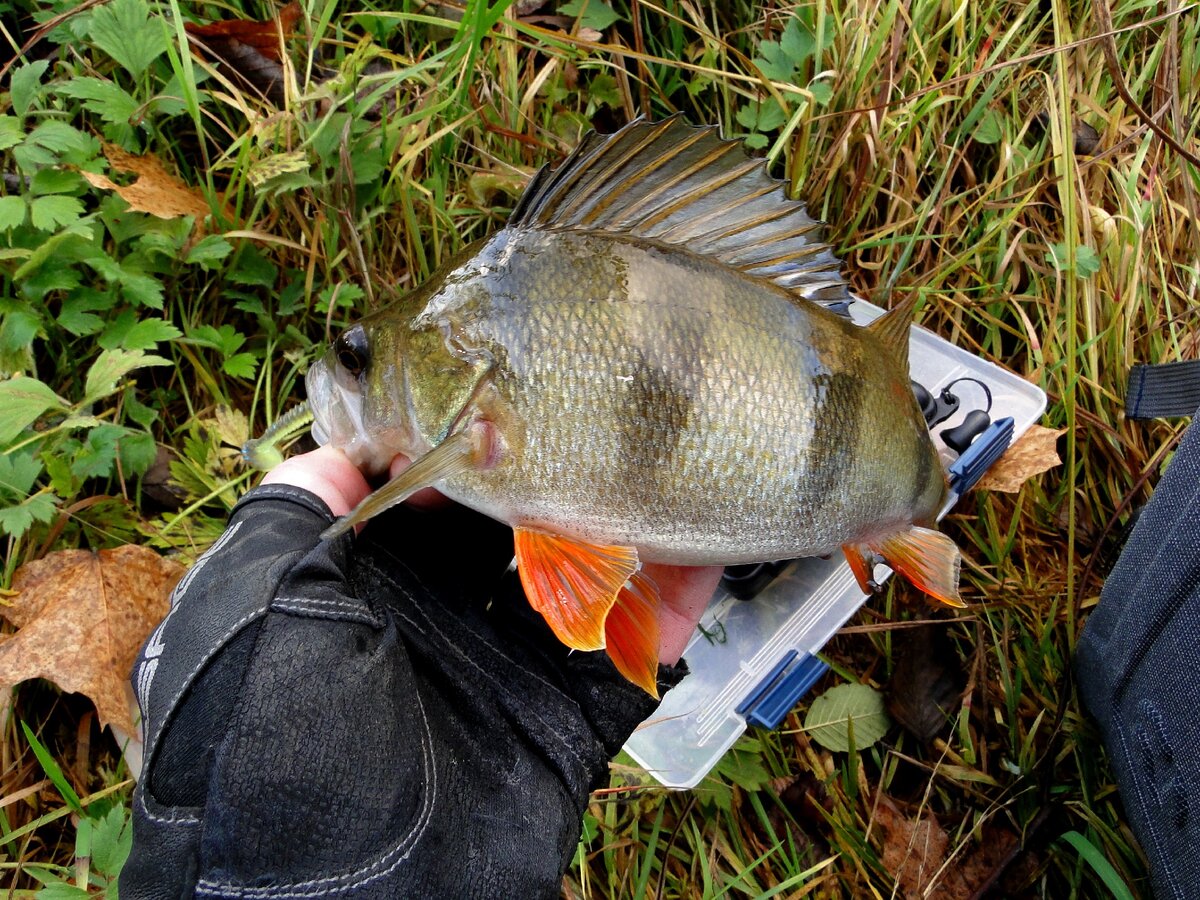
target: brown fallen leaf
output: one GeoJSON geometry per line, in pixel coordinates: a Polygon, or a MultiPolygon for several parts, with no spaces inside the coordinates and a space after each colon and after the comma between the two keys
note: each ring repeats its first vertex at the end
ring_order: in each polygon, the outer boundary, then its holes
{"type": "Polygon", "coordinates": [[[928,743],[947,728],[960,702],[967,678],[962,661],[941,624],[928,624],[899,632],[895,640],[895,651],[899,661],[887,688],[887,710],[891,717],[922,742],[928,743]]]}
{"type": "Polygon", "coordinates": [[[1026,480],[1061,464],[1056,448],[1056,439],[1064,433],[1065,429],[1050,429],[1034,424],[1004,454],[983,476],[977,483],[977,488],[1012,493],[1017,492],[1026,480]]]}
{"type": "Polygon", "coordinates": [[[184,24],[187,34],[204,39],[210,50],[226,41],[233,41],[252,48],[264,56],[277,62],[281,61],[281,36],[285,39],[293,36],[302,11],[299,2],[292,2],[280,10],[277,16],[263,20],[229,19],[202,25],[191,23],[184,24]]]}
{"type": "MultiPolygon", "coordinates": [[[[1017,843],[1018,837],[1006,827],[983,823],[979,839],[968,839],[966,846],[951,847],[949,837],[931,811],[910,819],[885,795],[876,806],[874,820],[882,835],[881,862],[896,880],[896,896],[911,900],[967,900],[978,895],[983,888],[998,879],[1004,885],[1006,858],[1017,843]]],[[[1017,879],[1024,877],[1028,869],[1028,860],[1010,870],[1017,879]]],[[[1002,892],[995,896],[1011,896],[1002,892]]]]}
{"type": "Polygon", "coordinates": [[[12,596],[0,608],[0,613],[20,630],[0,643],[0,690],[6,692],[20,682],[34,678],[46,678],[65,691],[83,693],[95,703],[101,726],[111,724],[129,735],[134,730],[128,677],[137,653],[149,633],[168,612],[168,595],[186,568],[144,547],[129,544],[109,551],[70,550],[56,552],[20,567],[14,575],[12,596]]]}
{"type": "Polygon", "coordinates": [[[898,896],[907,900],[928,897],[938,900],[948,900],[956,896],[941,883],[935,884],[935,877],[940,883],[947,873],[938,873],[945,862],[949,842],[948,837],[932,812],[910,820],[886,797],[882,797],[876,808],[874,817],[882,836],[881,863],[895,879],[898,896]]]}
{"type": "Polygon", "coordinates": [[[267,20],[223,20],[204,25],[186,24],[185,29],[201,48],[221,64],[224,69],[277,106],[284,102],[282,57],[281,50],[282,40],[292,37],[301,15],[301,8],[298,2],[292,2],[279,11],[278,16],[267,20]]]}
{"type": "Polygon", "coordinates": [[[138,177],[132,184],[125,186],[119,185],[104,175],[83,171],[79,173],[95,187],[116,192],[134,211],[145,212],[163,219],[192,215],[201,220],[212,212],[209,203],[199,191],[187,185],[176,176],[167,171],[159,159],[153,155],[139,156],[133,155],[114,145],[106,144],[103,151],[114,170],[131,173],[138,177]]]}

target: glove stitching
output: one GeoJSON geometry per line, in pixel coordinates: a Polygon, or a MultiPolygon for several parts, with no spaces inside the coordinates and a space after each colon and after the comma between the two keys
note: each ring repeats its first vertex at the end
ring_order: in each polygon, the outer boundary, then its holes
{"type": "MultiPolygon", "coordinates": [[[[500,692],[507,696],[516,698],[515,694],[454,645],[427,615],[421,613],[435,633],[440,637],[448,649],[478,672],[500,692]]],[[[575,749],[568,744],[551,724],[547,722],[531,709],[529,714],[545,727],[548,733],[586,770],[587,764],[575,749]]],[[[558,693],[563,694],[557,687],[550,685],[537,675],[496,650],[504,658],[549,686],[558,693]]],[[[429,633],[402,611],[396,613],[412,626],[423,633],[429,633]]]]}
{"type": "Polygon", "coordinates": [[[361,607],[350,604],[339,604],[345,607],[345,611],[337,611],[338,605],[316,601],[308,601],[301,599],[287,599],[274,602],[271,610],[308,617],[315,617],[333,621],[343,621],[366,625],[378,629],[384,624],[382,620],[362,611],[361,607]]]}
{"type": "MultiPolygon", "coordinates": [[[[168,717],[177,707],[182,697],[200,671],[223,649],[225,644],[246,625],[252,621],[265,615],[269,609],[269,605],[264,605],[241,618],[217,640],[212,648],[184,678],[179,689],[172,697],[166,707],[168,717]]],[[[165,730],[166,717],[164,717],[163,727],[157,728],[153,743],[148,749],[144,766],[144,771],[149,771],[157,752],[159,743],[165,730]]],[[[150,813],[147,808],[147,817],[156,822],[171,822],[180,820],[173,818],[163,818],[150,813]]]]}
{"type": "MultiPolygon", "coordinates": [[[[500,692],[514,698],[515,694],[463,652],[442,632],[428,615],[414,603],[413,608],[417,611],[450,651],[478,672],[500,692]]],[[[565,698],[571,702],[577,702],[558,687],[545,679],[541,674],[528,668],[518,660],[512,659],[481,636],[464,621],[458,623],[479,640],[480,645],[565,698]]],[[[555,728],[531,710],[531,714],[581,766],[586,769],[587,764],[577,751],[559,735],[555,728]]],[[[404,612],[397,609],[395,613],[423,634],[430,633],[404,612]]],[[[381,577],[386,578],[403,595],[409,594],[387,574],[372,564],[372,569],[381,577]]],[[[414,572],[407,570],[418,587],[427,594],[432,593],[414,572]]]]}
{"type": "Polygon", "coordinates": [[[422,806],[418,820],[400,841],[375,861],[354,871],[303,882],[262,886],[243,886],[204,878],[197,880],[196,895],[223,898],[277,898],[283,900],[324,896],[365,886],[392,873],[406,860],[429,826],[437,796],[437,772],[433,762],[433,740],[423,702],[418,692],[414,697],[423,723],[422,750],[426,789],[423,793],[422,806]],[[386,864],[386,868],[372,872],[386,864]]]}
{"type": "Polygon", "coordinates": [[[334,522],[336,518],[329,509],[327,504],[316,495],[306,490],[282,484],[272,484],[258,487],[244,495],[235,508],[235,513],[240,511],[237,507],[248,506],[255,501],[275,499],[285,499],[294,501],[321,516],[327,521],[334,522]]]}
{"type": "Polygon", "coordinates": [[[184,824],[198,826],[201,820],[198,815],[180,812],[160,815],[151,812],[145,800],[147,790],[134,791],[135,802],[148,820],[161,824],[184,824]]]}
{"type": "MultiPolygon", "coordinates": [[[[527,674],[549,689],[568,699],[573,699],[557,685],[549,681],[539,672],[529,668],[519,660],[510,657],[477,631],[464,619],[457,619],[458,624],[476,638],[485,649],[498,655],[506,661],[527,674]]],[[[410,596],[410,592],[400,585],[387,573],[371,562],[370,567],[375,575],[388,581],[397,592],[405,596],[410,596]]],[[[426,613],[413,605],[430,624],[448,647],[461,656],[462,652],[436,626],[426,613]]],[[[436,596],[436,592],[427,587],[416,573],[405,567],[417,587],[427,595],[436,596]]],[[[427,632],[398,610],[395,611],[423,633],[427,632]]]]}

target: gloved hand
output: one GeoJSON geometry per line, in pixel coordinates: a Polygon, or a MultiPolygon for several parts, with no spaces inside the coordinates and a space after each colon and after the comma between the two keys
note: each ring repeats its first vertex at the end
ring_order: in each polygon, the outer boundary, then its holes
{"type": "MultiPolygon", "coordinates": [[[[607,762],[657,702],[619,675],[604,653],[568,653],[524,599],[518,578],[506,570],[513,555],[511,529],[451,503],[402,506],[369,523],[361,533],[321,542],[319,533],[369,491],[361,476],[338,451],[323,449],[286,462],[237,505],[225,533],[179,583],[168,616],[148,640],[132,674],[146,726],[146,764],[134,796],[134,846],[119,883],[123,900],[166,897],[554,897],[574,849],[589,792],[606,776],[607,762]]],[[[664,598],[662,660],[675,663],[720,575],[720,569],[653,568],[664,598]]],[[[670,664],[659,669],[660,692],[678,682],[686,668],[670,664]]]]}

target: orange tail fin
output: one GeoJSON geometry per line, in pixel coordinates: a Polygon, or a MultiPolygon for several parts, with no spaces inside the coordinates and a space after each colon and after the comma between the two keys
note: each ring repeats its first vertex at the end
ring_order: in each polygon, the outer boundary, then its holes
{"type": "Polygon", "coordinates": [[[656,682],[660,636],[659,615],[660,596],[657,586],[650,577],[641,572],[636,572],[622,589],[606,620],[605,631],[608,652],[617,669],[629,680],[657,699],[658,695],[656,682]]]}
{"type": "Polygon", "coordinates": [[[527,597],[534,608],[542,614],[558,638],[569,647],[581,650],[595,650],[605,647],[605,622],[622,588],[638,568],[637,550],[631,547],[594,544],[543,531],[517,526],[515,530],[515,548],[519,574],[527,597]]]}

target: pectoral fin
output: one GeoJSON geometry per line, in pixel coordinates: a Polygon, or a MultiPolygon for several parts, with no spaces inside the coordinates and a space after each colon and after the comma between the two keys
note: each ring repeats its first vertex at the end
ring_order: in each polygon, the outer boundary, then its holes
{"type": "Polygon", "coordinates": [[[399,475],[361,501],[357,506],[322,533],[322,539],[332,539],[358,524],[404,501],[420,490],[452,476],[487,467],[495,453],[495,437],[491,423],[478,421],[447,437],[443,442],[415,461],[399,475]]]}
{"type": "Polygon", "coordinates": [[[636,549],[627,546],[593,544],[549,532],[518,526],[515,530],[515,549],[519,575],[529,602],[546,620],[557,637],[567,646],[581,650],[595,650],[605,647],[605,622],[624,585],[637,570],[639,563],[636,549]]]}
{"type": "Polygon", "coordinates": [[[605,627],[608,654],[621,674],[657,699],[657,675],[660,632],[659,621],[660,594],[654,581],[640,571],[633,575],[620,593],[606,620],[605,627]]]}
{"type": "Polygon", "coordinates": [[[874,566],[872,558],[873,552],[864,545],[846,544],[841,548],[861,590],[865,594],[872,594],[880,587],[874,579],[874,566]]]}

